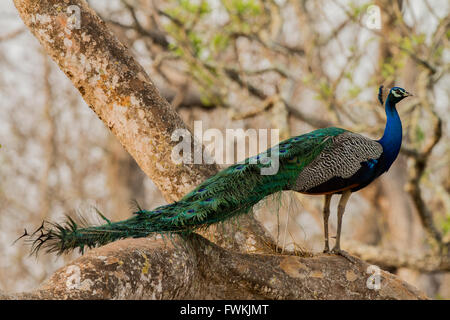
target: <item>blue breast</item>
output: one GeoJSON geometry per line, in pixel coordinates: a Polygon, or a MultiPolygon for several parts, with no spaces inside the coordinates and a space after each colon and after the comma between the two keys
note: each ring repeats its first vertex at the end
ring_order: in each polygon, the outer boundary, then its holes
{"type": "Polygon", "coordinates": [[[378,142],[382,145],[383,149],[383,158],[379,165],[381,170],[380,174],[387,171],[398,156],[401,147],[402,141],[402,124],[394,103],[388,98],[386,101],[385,107],[387,118],[386,126],[384,133],[382,137],[378,142]]]}

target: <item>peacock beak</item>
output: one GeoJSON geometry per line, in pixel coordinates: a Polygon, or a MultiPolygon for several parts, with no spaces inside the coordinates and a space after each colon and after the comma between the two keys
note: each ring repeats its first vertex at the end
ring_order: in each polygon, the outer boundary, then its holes
{"type": "Polygon", "coordinates": [[[405,97],[414,96],[412,93],[405,91],[404,96],[405,97]]]}

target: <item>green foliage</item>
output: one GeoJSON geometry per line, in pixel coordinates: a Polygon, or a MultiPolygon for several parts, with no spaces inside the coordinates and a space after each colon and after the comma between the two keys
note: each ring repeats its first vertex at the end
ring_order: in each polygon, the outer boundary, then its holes
{"type": "Polygon", "coordinates": [[[415,139],[417,143],[420,143],[424,141],[425,137],[425,133],[419,125],[417,125],[415,129],[415,139]]]}
{"type": "Polygon", "coordinates": [[[395,80],[396,76],[397,76],[396,72],[397,70],[401,70],[404,66],[406,61],[407,55],[404,53],[398,53],[395,58],[386,59],[383,63],[382,61],[381,70],[381,76],[387,80],[395,80]]]}
{"type": "Polygon", "coordinates": [[[200,98],[203,105],[208,106],[209,106],[213,105],[212,101],[210,99],[207,94],[203,94],[200,98]]]}
{"type": "Polygon", "coordinates": [[[207,1],[200,1],[200,3],[199,4],[195,4],[195,3],[189,0],[178,0],[179,4],[181,8],[185,11],[190,13],[195,14],[203,15],[209,13],[210,11],[211,10],[207,1]]]}
{"type": "Polygon", "coordinates": [[[315,98],[319,100],[323,100],[325,101],[329,99],[332,95],[333,94],[332,89],[328,82],[326,81],[320,81],[319,87],[319,91],[315,98]]]}
{"type": "Polygon", "coordinates": [[[176,45],[172,43],[169,44],[169,49],[177,56],[181,58],[184,56],[184,52],[183,48],[176,45]]]}
{"type": "Polygon", "coordinates": [[[447,214],[441,224],[441,227],[443,231],[444,235],[448,235],[450,232],[450,214],[447,214]]]}
{"type": "Polygon", "coordinates": [[[403,37],[398,41],[400,47],[408,52],[412,52],[417,51],[418,46],[419,46],[425,43],[426,38],[425,34],[421,33],[423,34],[414,34],[407,37],[403,37]]]}
{"type": "Polygon", "coordinates": [[[204,20],[210,18],[211,9],[207,1],[194,2],[186,0],[171,0],[172,5],[164,9],[170,21],[163,27],[173,40],[169,46],[170,50],[178,57],[185,62],[188,67],[188,72],[195,80],[204,96],[202,99],[210,104],[226,106],[227,95],[225,90],[217,90],[228,86],[225,66],[221,65],[224,56],[235,50],[236,34],[245,34],[252,35],[267,27],[267,22],[270,16],[263,14],[266,2],[258,0],[222,0],[220,10],[228,12],[228,21],[223,26],[206,24],[204,20]]]}
{"type": "Polygon", "coordinates": [[[231,1],[225,1],[225,3],[229,3],[231,5],[227,8],[231,9],[232,12],[242,16],[245,15],[257,15],[261,13],[261,6],[259,2],[252,0],[233,0],[231,1]]]}
{"type": "Polygon", "coordinates": [[[194,20],[205,15],[210,13],[211,10],[207,1],[201,1],[197,4],[189,0],[175,0],[176,4],[167,10],[166,13],[176,19],[183,24],[188,24],[194,20]]]}
{"type": "Polygon", "coordinates": [[[215,52],[219,52],[224,50],[229,44],[230,39],[229,38],[227,35],[220,33],[218,33],[213,36],[212,41],[211,43],[212,47],[211,49],[215,52]]]}
{"type": "Polygon", "coordinates": [[[303,76],[301,80],[302,80],[303,84],[307,85],[312,83],[314,79],[314,76],[311,74],[305,74],[307,75],[303,76]]]}
{"type": "Polygon", "coordinates": [[[408,37],[403,37],[400,42],[400,46],[405,49],[409,51],[412,51],[413,49],[413,43],[412,38],[408,37]]]}
{"type": "Polygon", "coordinates": [[[190,45],[193,51],[193,55],[196,57],[199,57],[204,47],[204,45],[201,38],[197,33],[193,31],[189,31],[188,34],[188,38],[190,42],[190,45]]]}
{"type": "Polygon", "coordinates": [[[352,86],[348,91],[348,95],[349,93],[350,98],[354,98],[359,97],[357,96],[361,93],[362,89],[362,88],[356,85],[352,86]]]}
{"type": "Polygon", "coordinates": [[[395,70],[396,70],[393,63],[389,62],[386,62],[382,64],[381,73],[383,77],[384,78],[388,78],[386,79],[392,78],[395,74],[395,70]]]}
{"type": "Polygon", "coordinates": [[[433,59],[438,59],[442,58],[442,56],[444,52],[445,47],[443,46],[439,46],[434,50],[433,55],[433,59]]]}
{"type": "Polygon", "coordinates": [[[362,13],[366,11],[367,9],[371,4],[372,3],[361,4],[363,5],[358,4],[354,2],[350,2],[348,5],[349,9],[349,14],[352,19],[356,21],[358,19],[361,17],[362,13]]]}
{"type": "Polygon", "coordinates": [[[414,35],[416,34],[411,35],[411,40],[413,44],[414,45],[419,45],[424,44],[426,39],[426,35],[423,33],[414,35]]]}

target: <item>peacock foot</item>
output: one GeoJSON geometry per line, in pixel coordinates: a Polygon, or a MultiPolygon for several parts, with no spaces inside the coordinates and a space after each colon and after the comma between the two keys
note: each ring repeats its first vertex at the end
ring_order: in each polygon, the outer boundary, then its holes
{"type": "Polygon", "coordinates": [[[331,253],[338,255],[342,254],[340,253],[343,252],[340,248],[336,247],[334,247],[331,251],[331,253]]]}
{"type": "Polygon", "coordinates": [[[339,248],[334,247],[331,251],[331,253],[342,256],[343,257],[349,261],[354,264],[358,261],[357,260],[349,254],[343,250],[342,250],[339,248]]]}

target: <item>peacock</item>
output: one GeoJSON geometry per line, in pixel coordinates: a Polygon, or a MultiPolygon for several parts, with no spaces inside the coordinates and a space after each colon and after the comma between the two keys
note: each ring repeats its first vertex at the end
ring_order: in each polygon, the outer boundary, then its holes
{"type": "MultiPolygon", "coordinates": [[[[204,181],[180,200],[150,211],[139,208],[130,219],[117,222],[112,222],[99,212],[105,224],[97,226],[81,225],[69,216],[65,222],[61,223],[44,222],[38,230],[29,236],[32,243],[32,251],[38,252],[43,247],[48,252],[63,253],[77,248],[83,253],[85,248],[97,247],[119,239],[144,237],[154,234],[183,234],[248,213],[259,202],[271,194],[286,190],[292,190],[304,194],[324,196],[323,219],[324,227],[325,253],[344,254],[340,247],[341,228],[346,205],[352,193],[364,188],[389,169],[399,154],[402,141],[402,124],[395,105],[412,94],[399,87],[391,88],[384,104],[387,119],[383,136],[378,140],[373,140],[357,133],[335,127],[321,128],[305,134],[288,139],[262,153],[231,166],[204,181]],[[334,247],[330,252],[328,229],[328,222],[330,211],[330,201],[333,195],[340,195],[337,211],[337,233],[334,247]],[[276,159],[279,163],[276,174],[260,174],[276,159]],[[268,154],[278,156],[268,158],[268,154]]],[[[378,98],[383,104],[381,85],[378,98]]]]}

